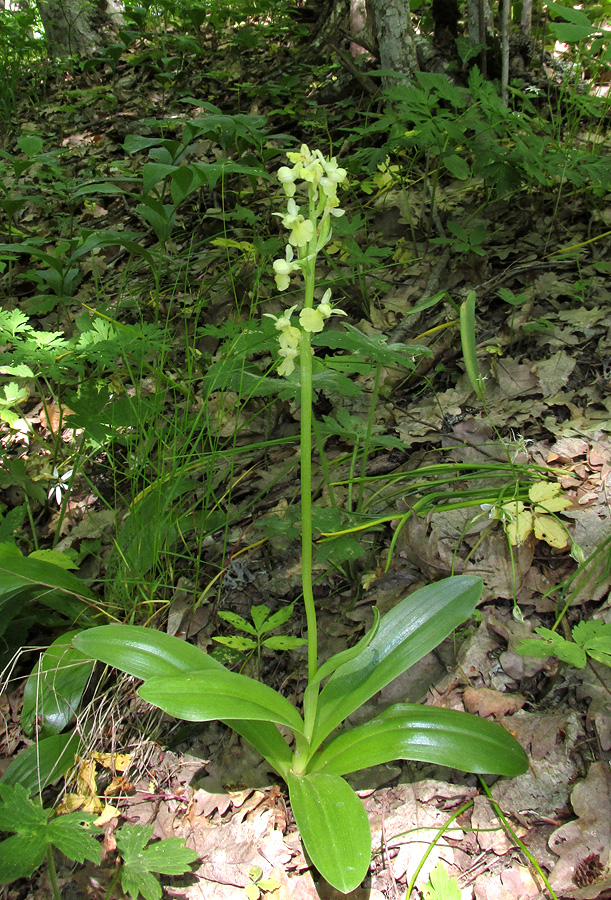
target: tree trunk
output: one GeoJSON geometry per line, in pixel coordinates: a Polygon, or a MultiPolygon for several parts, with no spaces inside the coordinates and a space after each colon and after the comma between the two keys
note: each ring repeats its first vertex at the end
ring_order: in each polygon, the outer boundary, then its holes
{"type": "Polygon", "coordinates": [[[501,94],[503,103],[507,105],[508,93],[509,71],[509,39],[511,6],[511,0],[502,0],[500,12],[501,14],[501,55],[502,61],[501,84],[501,94]]]}
{"type": "Polygon", "coordinates": [[[532,7],[533,5],[532,0],[522,0],[521,23],[520,25],[522,34],[527,37],[530,37],[532,28],[532,7]]]}
{"type": "Polygon", "coordinates": [[[56,58],[64,58],[74,55],[81,59],[90,57],[100,49],[123,23],[120,7],[116,0],[49,0],[37,0],[37,5],[44,27],[49,55],[56,58]]]}
{"type": "Polygon", "coordinates": [[[397,74],[393,77],[383,77],[382,82],[384,88],[399,83],[408,83],[412,81],[418,65],[415,42],[410,22],[409,0],[373,0],[372,4],[375,20],[375,29],[380,56],[381,69],[392,70],[397,74]]]}
{"type": "Polygon", "coordinates": [[[338,44],[343,36],[341,29],[343,25],[347,25],[350,13],[350,0],[324,0],[321,12],[316,23],[310,44],[310,51],[321,52],[326,45],[338,44]]]}

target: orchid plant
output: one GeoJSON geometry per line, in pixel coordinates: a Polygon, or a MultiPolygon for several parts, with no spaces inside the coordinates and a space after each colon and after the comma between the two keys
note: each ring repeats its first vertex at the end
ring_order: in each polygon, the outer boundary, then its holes
{"type": "Polygon", "coordinates": [[[343,214],[337,192],[348,176],[336,161],[304,146],[287,155],[292,166],[281,166],[277,175],[287,197],[286,211],[278,214],[289,234],[285,255],[272,263],[278,290],[285,291],[296,273],[304,279],[304,301],[297,316],[295,306],[273,317],[278,334],[279,375],[299,377],[301,406],[301,446],[302,578],[308,649],[308,678],[301,711],[271,687],[228,669],[196,647],[167,634],[139,626],[101,626],[79,633],[73,642],[81,652],[143,680],[139,696],[173,716],[199,722],[219,719],[249,741],[287,784],[292,810],[310,861],[331,885],[347,894],[365,879],[371,859],[371,835],[365,807],[343,776],[354,771],[398,759],[420,760],[475,772],[515,776],[526,770],[529,762],[522,748],[502,726],[459,711],[402,703],[396,704],[364,724],[336,730],[378,691],[437,646],[474,612],[482,590],[481,579],[457,575],[411,593],[382,618],[374,607],[374,625],[357,644],[318,664],[316,612],[312,588],[312,335],[322,331],[331,316],[345,314],[333,306],[329,289],[315,304],[317,256],[331,238],[333,218],[343,214]]]}

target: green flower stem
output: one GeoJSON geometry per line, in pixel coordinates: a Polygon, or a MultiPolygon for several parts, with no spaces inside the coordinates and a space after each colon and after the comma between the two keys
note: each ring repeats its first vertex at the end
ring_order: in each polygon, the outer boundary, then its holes
{"type": "MultiPolygon", "coordinates": [[[[302,585],[307,627],[308,655],[308,681],[312,683],[318,670],[317,657],[317,624],[312,582],[313,544],[312,515],[312,367],[311,334],[304,329],[301,336],[300,351],[301,391],[301,413],[300,430],[302,539],[302,585]]],[[[317,234],[313,192],[310,188],[310,213],[314,226],[314,234],[306,249],[307,260],[303,267],[304,287],[304,308],[313,308],[314,299],[317,234]]],[[[313,726],[316,710],[317,690],[311,700],[304,709],[304,717],[307,738],[313,726]]]]}
{"type": "Polygon", "coordinates": [[[61,900],[61,896],[58,883],[57,874],[53,852],[53,846],[48,843],[46,855],[47,863],[47,869],[52,892],[54,900],[61,900]]]}
{"type": "Polygon", "coordinates": [[[312,363],[310,334],[304,331],[301,338],[300,356],[301,362],[301,426],[300,439],[301,461],[301,501],[302,523],[302,584],[307,626],[308,656],[308,680],[313,681],[317,671],[317,630],[316,615],[312,584],[312,572],[313,550],[311,477],[312,465],[312,363]]]}
{"type": "Polygon", "coordinates": [[[122,869],[122,864],[116,870],[110,882],[104,898],[104,900],[113,900],[116,896],[116,889],[119,883],[121,877],[122,869]]]}

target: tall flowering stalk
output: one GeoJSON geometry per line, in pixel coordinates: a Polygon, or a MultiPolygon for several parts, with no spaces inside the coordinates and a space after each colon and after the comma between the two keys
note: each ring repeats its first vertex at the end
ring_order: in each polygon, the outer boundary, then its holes
{"type": "MultiPolygon", "coordinates": [[[[346,315],[343,311],[332,307],[331,291],[327,290],[318,304],[314,306],[315,278],[317,256],[332,237],[332,218],[345,214],[339,206],[337,187],[347,179],[347,171],[339,166],[335,158],[325,159],[319,150],[311,151],[304,143],[299,151],[286,154],[293,167],[284,166],[279,169],[278,177],[288,198],[286,212],[277,213],[289,235],[284,258],[276,259],[273,264],[276,284],[280,291],[287,290],[293,273],[301,273],[304,279],[304,302],[298,316],[298,325],[291,323],[297,306],[293,306],[280,316],[271,316],[279,333],[279,355],[282,360],[278,370],[280,375],[289,376],[299,362],[301,389],[300,395],[301,411],[300,434],[301,460],[302,561],[302,580],[308,639],[308,679],[313,684],[318,669],[316,616],[312,585],[312,558],[313,550],[311,472],[312,438],[312,358],[311,335],[322,331],[327,320],[333,315],[346,315]],[[303,208],[296,199],[298,188],[305,193],[303,208]],[[307,201],[307,215],[301,212],[307,201]]],[[[311,735],[316,709],[317,687],[307,695],[304,711],[307,740],[311,735]]]]}
{"type": "Polygon", "coordinates": [[[344,894],[354,890],[366,876],[371,860],[371,835],[366,809],[343,776],[349,773],[398,759],[412,759],[482,773],[517,775],[528,770],[528,758],[512,736],[498,724],[454,710],[398,703],[369,721],[332,734],[377,693],[442,642],[473,613],[481,594],[481,580],[459,575],[422,588],[402,600],[382,617],[374,610],[374,623],[358,643],[331,656],[318,668],[315,611],[312,588],[311,459],[312,390],[311,334],[321,331],[332,314],[343,314],[332,306],[330,291],[314,305],[316,257],[331,237],[331,218],[340,214],[336,188],[347,176],[336,162],[304,147],[288,156],[293,167],[282,167],[277,173],[289,200],[281,218],[290,235],[284,258],[274,261],[278,289],[286,290],[294,273],[304,275],[304,303],[295,320],[296,305],[274,320],[279,335],[280,373],[290,375],[299,364],[301,380],[301,414],[302,579],[308,631],[308,684],[304,693],[303,716],[284,696],[267,685],[230,670],[198,648],[162,631],[136,626],[105,625],[77,634],[72,643],[88,657],[115,666],[144,681],[138,696],[170,714],[191,721],[222,720],[253,745],[287,784],[292,810],[310,860],[331,885],[344,894]],[[287,728],[295,742],[285,739],[277,725],[287,728]],[[296,197],[304,195],[302,206],[296,197]]]}

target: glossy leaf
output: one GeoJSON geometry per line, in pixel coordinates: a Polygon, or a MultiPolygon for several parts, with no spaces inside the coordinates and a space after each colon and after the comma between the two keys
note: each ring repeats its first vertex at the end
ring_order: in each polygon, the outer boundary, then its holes
{"type": "Polygon", "coordinates": [[[330,743],[310,766],[311,770],[341,775],[398,759],[416,760],[442,765],[469,772],[517,776],[528,769],[528,758],[519,743],[499,724],[459,711],[412,704],[396,704],[368,723],[343,732],[330,743]]]}
{"type": "Polygon", "coordinates": [[[367,874],[371,858],[371,832],[366,812],[360,800],[345,780],[339,776],[315,773],[298,776],[290,772],[287,778],[291,807],[306,850],[312,862],[326,881],[342,893],[348,893],[359,886],[367,874]]]}
{"type": "Polygon", "coordinates": [[[154,629],[127,625],[108,625],[95,628],[82,632],[73,639],[73,645],[88,657],[113,666],[135,677],[146,680],[155,676],[172,676],[182,673],[213,670],[226,671],[222,664],[193,645],[168,634],[154,629]]]}
{"type": "Polygon", "coordinates": [[[293,761],[293,755],[289,746],[274,723],[262,721],[227,720],[223,719],[221,721],[240,735],[252,745],[280,776],[285,780],[293,761]]]}
{"type": "MultiPolygon", "coordinates": [[[[157,676],[171,677],[183,673],[209,671],[228,671],[220,663],[194,646],[168,634],[139,626],[111,625],[97,627],[81,633],[73,639],[73,644],[87,656],[113,666],[133,676],[144,680],[157,676]]],[[[291,755],[287,743],[273,723],[242,721],[230,723],[232,727],[255,747],[279,774],[283,775],[290,765],[291,755]]]]}
{"type": "Polygon", "coordinates": [[[75,732],[60,735],[56,735],[40,740],[17,755],[8,766],[0,781],[10,785],[18,784],[24,787],[29,795],[39,792],[67,772],[74,764],[75,757],[80,745],[80,736],[75,732]]]}
{"type": "Polygon", "coordinates": [[[318,710],[311,743],[312,752],[348,716],[391,681],[436,647],[473,613],[481,594],[482,583],[479,578],[467,576],[455,576],[425,587],[408,596],[381,619],[377,633],[365,651],[336,670],[321,692],[318,703],[318,710]]]}
{"type": "Polygon", "coordinates": [[[92,671],[94,663],[71,645],[71,639],[79,632],[68,632],[60,637],[44,652],[27,680],[24,692],[21,720],[22,727],[27,734],[33,735],[35,722],[39,721],[38,737],[41,738],[60,733],[73,719],[92,671]]]}
{"type": "MultiPolygon", "coordinates": [[[[5,576],[9,576],[11,587],[20,582],[25,586],[29,585],[35,587],[40,585],[66,593],[79,600],[94,600],[95,598],[91,590],[77,577],[63,568],[52,563],[35,558],[18,556],[11,554],[1,554],[0,559],[0,574],[4,583],[5,576]]],[[[44,597],[40,596],[40,602],[44,602],[44,597]]]]}
{"type": "Polygon", "coordinates": [[[374,621],[370,629],[361,639],[358,643],[334,655],[327,660],[320,667],[313,682],[317,684],[334,673],[338,668],[351,660],[355,658],[367,648],[378,632],[380,621],[380,616],[377,607],[373,607],[374,621]]]}
{"type": "Polygon", "coordinates": [[[285,725],[298,732],[303,732],[303,722],[295,707],[279,693],[266,685],[240,674],[226,671],[200,672],[172,677],[158,677],[149,679],[138,691],[142,698],[172,715],[189,721],[232,720],[257,720],[285,725]]]}

